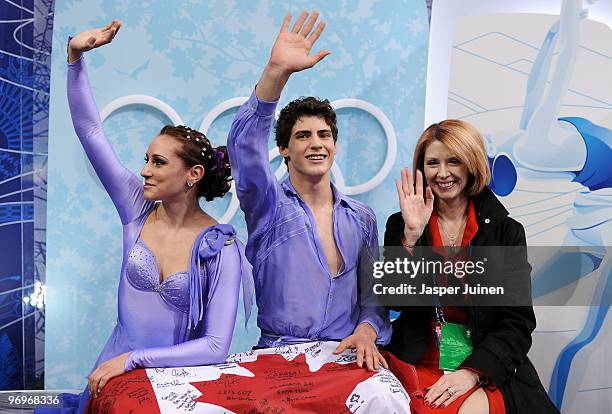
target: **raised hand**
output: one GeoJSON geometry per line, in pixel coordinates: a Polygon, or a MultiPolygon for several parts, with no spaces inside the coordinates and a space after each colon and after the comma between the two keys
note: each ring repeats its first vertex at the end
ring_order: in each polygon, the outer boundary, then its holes
{"type": "Polygon", "coordinates": [[[314,66],[325,57],[331,53],[330,51],[321,51],[311,54],[312,47],[320,36],[325,27],[325,22],[321,21],[317,24],[319,13],[314,10],[310,16],[305,10],[298,18],[293,28],[289,30],[291,19],[291,13],[285,17],[279,34],[272,49],[270,58],[258,84],[256,92],[258,98],[267,101],[273,101],[277,99],[291,74],[314,66]]]}
{"type": "Polygon", "coordinates": [[[288,30],[292,17],[290,13],[285,16],[280,32],[272,49],[269,61],[269,65],[291,73],[297,72],[312,67],[330,53],[329,51],[320,51],[311,56],[310,53],[313,46],[325,28],[325,22],[321,20],[314,29],[319,13],[315,10],[309,17],[308,12],[304,11],[297,20],[292,30],[288,30]]]}
{"type": "Polygon", "coordinates": [[[423,175],[420,170],[417,170],[416,181],[416,185],[414,185],[412,176],[409,168],[405,168],[401,173],[401,181],[395,180],[402,217],[404,221],[404,241],[406,245],[413,246],[416,241],[420,237],[432,214],[434,203],[434,197],[432,191],[428,186],[425,190],[425,198],[424,193],[423,175]]]}
{"type": "Polygon", "coordinates": [[[102,28],[91,29],[80,33],[75,36],[70,40],[68,48],[68,61],[71,63],[78,59],[82,53],[109,43],[114,39],[122,24],[121,20],[114,20],[109,24],[102,28]]]}

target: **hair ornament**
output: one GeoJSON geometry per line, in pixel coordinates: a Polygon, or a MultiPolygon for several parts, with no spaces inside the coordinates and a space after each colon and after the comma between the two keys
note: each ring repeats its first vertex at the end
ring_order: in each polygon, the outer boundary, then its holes
{"type": "MultiPolygon", "coordinates": [[[[223,168],[226,163],[223,162],[225,155],[222,151],[215,148],[214,147],[213,152],[215,156],[215,164],[211,167],[211,171],[215,171],[223,168]]],[[[209,158],[211,158],[211,155],[209,155],[209,158]]]]}

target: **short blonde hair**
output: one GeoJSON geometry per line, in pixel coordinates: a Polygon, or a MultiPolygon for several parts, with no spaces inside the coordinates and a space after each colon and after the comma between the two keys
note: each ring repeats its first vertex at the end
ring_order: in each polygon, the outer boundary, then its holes
{"type": "Polygon", "coordinates": [[[470,197],[477,195],[488,185],[491,179],[491,174],[483,137],[471,124],[461,120],[449,119],[429,126],[421,135],[416,145],[413,161],[413,171],[414,175],[419,169],[424,175],[424,162],[425,152],[430,143],[436,140],[444,144],[467,167],[469,177],[465,192],[470,197]]]}

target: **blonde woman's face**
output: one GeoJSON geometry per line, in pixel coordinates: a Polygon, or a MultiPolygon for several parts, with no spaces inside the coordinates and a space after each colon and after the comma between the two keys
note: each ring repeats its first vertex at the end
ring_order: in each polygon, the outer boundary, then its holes
{"type": "Polygon", "coordinates": [[[424,159],[424,173],[427,183],[433,191],[434,195],[438,200],[451,201],[459,197],[465,197],[465,191],[469,175],[467,168],[455,154],[451,153],[449,148],[440,141],[434,140],[429,144],[425,150],[424,159]]]}

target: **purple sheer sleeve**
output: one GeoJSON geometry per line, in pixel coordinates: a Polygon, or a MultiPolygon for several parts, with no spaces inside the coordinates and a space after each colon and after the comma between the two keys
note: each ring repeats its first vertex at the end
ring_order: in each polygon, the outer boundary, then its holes
{"type": "MultiPolygon", "coordinates": [[[[366,291],[361,295],[360,304],[360,312],[357,324],[368,323],[373,327],[377,334],[377,339],[376,343],[380,345],[385,345],[390,342],[392,330],[388,313],[385,308],[380,305],[370,286],[360,286],[366,291]]],[[[361,261],[360,266],[372,267],[374,261],[379,260],[379,250],[377,228],[375,216],[373,211],[369,210],[371,218],[368,228],[366,247],[363,254],[367,256],[364,261],[361,261]]],[[[367,281],[371,281],[370,277],[367,281]]]]}
{"type": "Polygon", "coordinates": [[[143,199],[143,187],[140,179],[122,165],[105,135],[99,113],[93,97],[83,56],[68,66],[67,81],[68,102],[75,131],[98,177],[111,198],[119,214],[123,224],[127,224],[144,213],[150,204],[143,199]]]}
{"type": "Polygon", "coordinates": [[[232,124],[229,134],[227,145],[232,171],[232,176],[235,180],[237,193],[241,208],[245,212],[245,216],[250,236],[267,223],[274,213],[278,194],[278,183],[271,169],[269,162],[268,138],[274,117],[277,102],[268,102],[257,100],[254,90],[248,101],[241,106],[232,124]]]}
{"type": "Polygon", "coordinates": [[[203,319],[203,330],[200,337],[173,346],[148,348],[133,351],[125,362],[126,371],[139,367],[169,367],[205,365],[224,362],[228,355],[236,319],[240,286],[244,263],[238,241],[223,248],[218,264],[213,274],[209,273],[208,300],[203,319]]]}

